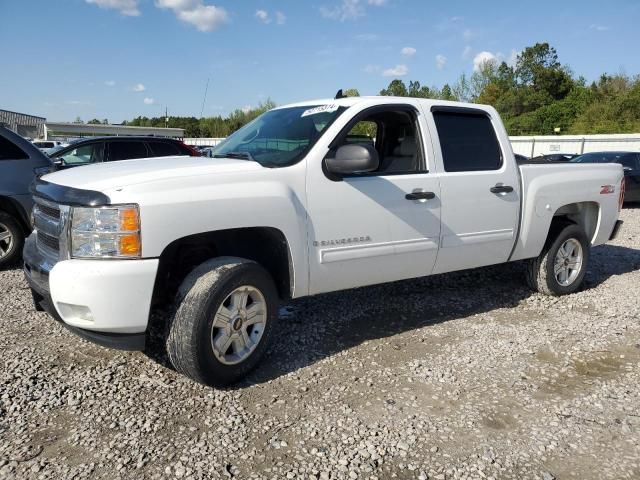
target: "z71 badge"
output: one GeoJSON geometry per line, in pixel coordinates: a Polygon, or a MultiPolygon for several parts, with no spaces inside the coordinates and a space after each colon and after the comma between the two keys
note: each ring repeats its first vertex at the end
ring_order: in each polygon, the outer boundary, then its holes
{"type": "Polygon", "coordinates": [[[313,246],[317,247],[346,245],[359,243],[370,242],[372,238],[369,236],[361,236],[357,237],[352,237],[332,240],[322,241],[314,241],[313,246]]]}

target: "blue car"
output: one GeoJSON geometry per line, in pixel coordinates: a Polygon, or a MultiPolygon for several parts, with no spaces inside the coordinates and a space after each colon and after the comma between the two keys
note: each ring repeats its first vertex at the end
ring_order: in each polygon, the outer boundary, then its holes
{"type": "Polygon", "coordinates": [[[5,267],[21,257],[25,236],[32,231],[30,215],[34,203],[28,189],[35,176],[49,172],[52,166],[51,160],[35,146],[30,142],[5,127],[0,127],[0,268],[5,267]]]}
{"type": "Polygon", "coordinates": [[[605,152],[592,152],[581,155],[570,160],[573,163],[618,163],[623,166],[625,181],[625,195],[624,199],[625,203],[632,202],[640,202],[640,153],[636,152],[620,151],[609,151],[605,152]]]}

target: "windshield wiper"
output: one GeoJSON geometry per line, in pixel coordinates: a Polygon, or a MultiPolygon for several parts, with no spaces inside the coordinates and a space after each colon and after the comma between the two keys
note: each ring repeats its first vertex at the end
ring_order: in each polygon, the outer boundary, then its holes
{"type": "Polygon", "coordinates": [[[242,159],[257,162],[249,152],[227,152],[229,153],[219,154],[215,154],[214,153],[213,158],[223,158],[242,159]]]}

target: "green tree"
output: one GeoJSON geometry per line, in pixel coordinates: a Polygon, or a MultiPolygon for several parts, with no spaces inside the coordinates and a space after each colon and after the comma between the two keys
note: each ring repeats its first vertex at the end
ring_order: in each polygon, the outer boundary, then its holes
{"type": "Polygon", "coordinates": [[[390,82],[387,88],[380,91],[380,96],[393,96],[404,97],[408,96],[408,92],[407,88],[405,84],[402,80],[396,79],[390,82]]]}

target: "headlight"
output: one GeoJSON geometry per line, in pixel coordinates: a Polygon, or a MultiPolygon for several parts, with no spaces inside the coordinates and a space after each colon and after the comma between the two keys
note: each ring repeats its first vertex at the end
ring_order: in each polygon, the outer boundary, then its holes
{"type": "Polygon", "coordinates": [[[107,207],[73,207],[71,214],[71,257],[76,258],[139,258],[141,254],[140,224],[139,209],[137,205],[120,205],[107,207]]]}

